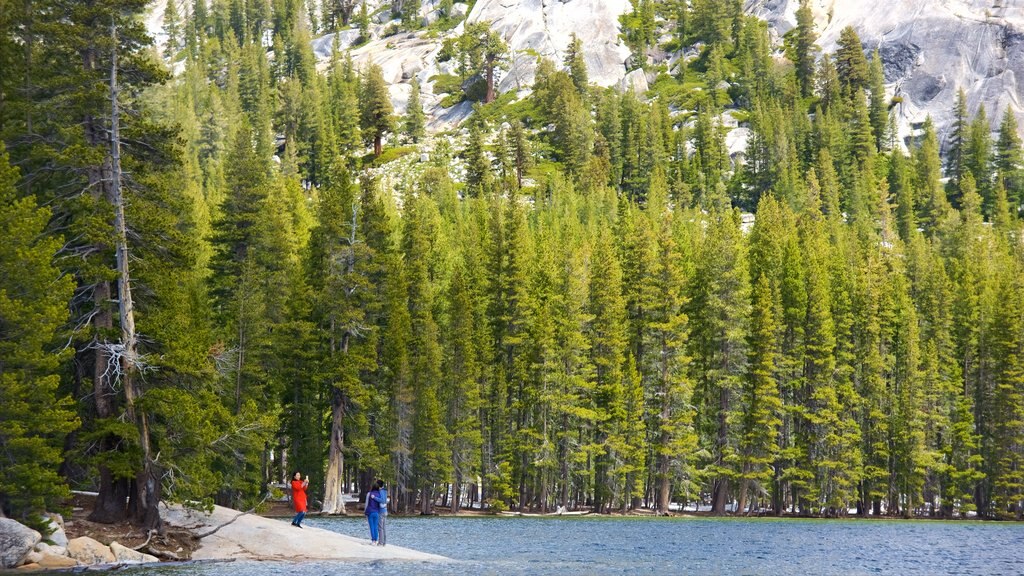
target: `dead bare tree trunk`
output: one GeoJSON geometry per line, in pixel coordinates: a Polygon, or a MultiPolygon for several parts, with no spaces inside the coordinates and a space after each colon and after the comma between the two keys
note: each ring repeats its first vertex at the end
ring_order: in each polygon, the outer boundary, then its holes
{"type": "Polygon", "coordinates": [[[120,364],[118,371],[121,375],[125,395],[127,417],[138,427],[140,447],[144,464],[136,476],[129,502],[129,513],[133,522],[147,529],[159,529],[161,524],[158,509],[160,494],[160,476],[155,467],[152,456],[148,419],[144,410],[137,409],[136,404],[140,394],[136,387],[135,374],[138,368],[137,343],[129,267],[129,254],[122,179],[120,151],[120,112],[118,100],[117,63],[117,27],[112,23],[111,32],[113,44],[110,79],[111,119],[110,139],[111,199],[115,209],[116,263],[118,274],[118,308],[121,332],[121,341],[116,359],[120,364]]]}
{"type": "Polygon", "coordinates": [[[322,511],[327,514],[346,514],[344,499],[344,456],[343,452],[344,446],[343,427],[345,415],[344,408],[344,401],[341,390],[334,388],[332,398],[332,420],[330,440],[328,465],[325,477],[325,493],[322,511]]]}

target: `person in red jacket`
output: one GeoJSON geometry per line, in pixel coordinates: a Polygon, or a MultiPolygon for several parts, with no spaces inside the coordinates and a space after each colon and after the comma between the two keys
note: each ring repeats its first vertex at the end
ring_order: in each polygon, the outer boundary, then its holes
{"type": "Polygon", "coordinates": [[[308,474],[303,481],[300,471],[295,471],[291,483],[293,504],[296,514],[291,523],[294,526],[302,528],[301,523],[306,513],[307,507],[307,499],[306,490],[309,483],[308,474]]]}

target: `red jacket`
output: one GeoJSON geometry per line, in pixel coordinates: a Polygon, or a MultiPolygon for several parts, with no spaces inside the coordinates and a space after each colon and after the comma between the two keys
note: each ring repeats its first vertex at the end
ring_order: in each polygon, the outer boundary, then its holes
{"type": "Polygon", "coordinates": [[[306,491],[307,483],[301,480],[293,480],[291,481],[292,493],[292,498],[294,506],[296,512],[305,512],[307,509],[307,498],[306,491]]]}

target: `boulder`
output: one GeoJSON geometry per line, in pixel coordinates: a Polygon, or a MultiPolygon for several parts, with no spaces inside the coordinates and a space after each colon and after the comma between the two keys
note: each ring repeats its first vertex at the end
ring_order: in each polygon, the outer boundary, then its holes
{"type": "Polygon", "coordinates": [[[32,551],[34,546],[41,540],[41,536],[38,532],[27,527],[14,520],[0,517],[0,569],[7,569],[14,568],[22,563],[25,557],[32,551]]]}
{"type": "Polygon", "coordinates": [[[159,559],[154,556],[140,552],[122,545],[115,541],[109,547],[115,558],[118,563],[127,564],[159,562],[159,559]]]}
{"type": "Polygon", "coordinates": [[[469,12],[469,8],[468,4],[459,2],[461,3],[453,3],[449,16],[450,20],[460,20],[466,17],[469,12]]]}
{"type": "Polygon", "coordinates": [[[109,547],[89,537],[81,537],[70,540],[67,549],[70,557],[86,565],[101,564],[111,564],[116,562],[116,559],[109,547]]]}
{"type": "Polygon", "coordinates": [[[620,92],[625,93],[630,89],[638,96],[642,96],[648,91],[649,87],[647,77],[643,69],[636,69],[627,74],[620,82],[618,87],[620,92]]]}
{"type": "Polygon", "coordinates": [[[48,521],[49,529],[53,531],[46,537],[46,540],[53,543],[55,546],[66,547],[69,542],[63,527],[63,522],[58,523],[55,519],[51,518],[48,521]]]}
{"type": "Polygon", "coordinates": [[[67,548],[64,546],[57,546],[48,544],[45,542],[40,542],[32,549],[36,552],[60,556],[67,556],[67,548]]]}
{"type": "Polygon", "coordinates": [[[55,513],[48,513],[44,513],[44,517],[45,517],[54,523],[62,529],[64,529],[65,523],[62,515],[55,513]]]}
{"type": "Polygon", "coordinates": [[[49,554],[43,554],[41,559],[37,562],[39,566],[45,569],[58,569],[77,567],[79,564],[75,559],[65,556],[49,554]]]}
{"type": "Polygon", "coordinates": [[[479,74],[474,74],[461,83],[461,89],[468,100],[475,101],[482,101],[486,98],[487,88],[486,78],[479,74]]]}
{"type": "Polygon", "coordinates": [[[43,554],[32,549],[22,560],[22,564],[35,564],[39,562],[43,558],[43,554]]]}
{"type": "Polygon", "coordinates": [[[421,18],[421,23],[423,27],[428,27],[432,24],[436,22],[440,19],[440,13],[437,9],[429,12],[421,18]]]}

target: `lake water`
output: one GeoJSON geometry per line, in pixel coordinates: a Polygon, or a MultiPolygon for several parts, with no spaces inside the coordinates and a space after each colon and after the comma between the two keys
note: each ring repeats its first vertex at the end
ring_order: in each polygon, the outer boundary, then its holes
{"type": "MultiPolygon", "coordinates": [[[[388,543],[443,555],[454,560],[444,563],[373,562],[363,563],[265,563],[245,562],[194,564],[120,571],[135,576],[320,576],[350,574],[369,575],[630,575],[634,574],[763,575],[1024,575],[1024,524],[974,522],[683,518],[481,518],[476,517],[392,518],[388,520],[388,543]]],[[[358,518],[325,519],[307,518],[306,524],[369,539],[365,521],[358,518]]]]}

